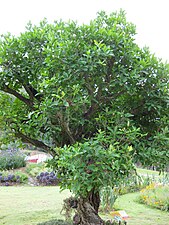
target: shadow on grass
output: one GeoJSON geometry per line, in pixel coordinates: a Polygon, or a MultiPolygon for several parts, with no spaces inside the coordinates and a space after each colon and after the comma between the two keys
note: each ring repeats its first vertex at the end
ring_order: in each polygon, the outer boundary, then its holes
{"type": "Polygon", "coordinates": [[[73,223],[68,222],[61,220],[49,220],[51,221],[41,222],[43,223],[39,223],[36,225],[73,225],[73,223]]]}

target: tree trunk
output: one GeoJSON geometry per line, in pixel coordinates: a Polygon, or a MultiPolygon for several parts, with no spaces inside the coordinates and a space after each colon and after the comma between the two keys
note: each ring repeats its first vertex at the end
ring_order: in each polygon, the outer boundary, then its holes
{"type": "Polygon", "coordinates": [[[104,221],[102,220],[98,214],[99,207],[100,203],[100,198],[99,193],[94,193],[94,191],[92,191],[87,198],[80,198],[78,201],[77,209],[77,213],[74,217],[74,224],[85,225],[104,225],[104,221]]]}

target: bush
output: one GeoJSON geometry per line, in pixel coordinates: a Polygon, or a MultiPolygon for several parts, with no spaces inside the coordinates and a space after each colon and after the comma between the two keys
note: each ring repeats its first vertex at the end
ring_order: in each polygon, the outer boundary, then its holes
{"type": "Polygon", "coordinates": [[[24,155],[17,149],[10,149],[6,150],[2,150],[0,153],[0,169],[1,171],[6,170],[14,169],[24,167],[26,166],[25,155],[24,155]]]}
{"type": "Polygon", "coordinates": [[[28,179],[28,176],[27,175],[23,173],[18,171],[19,172],[11,173],[0,173],[0,185],[5,186],[10,186],[22,183],[26,183],[28,179]]]}
{"type": "Polygon", "coordinates": [[[26,167],[26,174],[27,172],[30,176],[35,177],[46,169],[46,164],[44,163],[40,163],[36,164],[34,163],[29,163],[26,167]]]}
{"type": "Polygon", "coordinates": [[[154,178],[149,176],[143,176],[135,175],[131,175],[133,176],[129,176],[128,179],[126,179],[119,184],[119,186],[117,186],[114,188],[114,192],[117,194],[121,195],[125,194],[139,191],[144,188],[148,185],[150,185],[154,180],[154,178]]]}
{"type": "Polygon", "coordinates": [[[162,210],[169,211],[169,186],[165,186],[154,184],[148,185],[145,189],[141,190],[140,195],[138,199],[139,202],[145,204],[154,208],[156,208],[162,210]]]}
{"type": "Polygon", "coordinates": [[[40,184],[45,186],[52,185],[57,185],[59,183],[59,179],[58,179],[56,174],[52,171],[53,172],[42,172],[36,177],[39,183],[40,184]]]}
{"type": "Polygon", "coordinates": [[[100,210],[106,212],[107,212],[113,209],[114,204],[117,198],[121,195],[129,193],[138,191],[142,189],[153,182],[154,181],[150,178],[152,177],[147,177],[141,176],[134,175],[130,176],[119,184],[120,185],[116,186],[113,188],[110,186],[102,188],[102,189],[100,193],[101,199],[101,203],[100,210]]]}

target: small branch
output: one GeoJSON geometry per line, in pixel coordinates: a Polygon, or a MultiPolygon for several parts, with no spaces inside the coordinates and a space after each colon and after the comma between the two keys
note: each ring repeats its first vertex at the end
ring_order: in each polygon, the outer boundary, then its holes
{"type": "Polygon", "coordinates": [[[60,122],[60,124],[63,130],[65,131],[69,138],[71,144],[74,144],[75,142],[75,140],[70,130],[68,123],[64,121],[63,115],[59,112],[58,111],[57,116],[60,122]]]}
{"type": "Polygon", "coordinates": [[[25,89],[25,90],[28,94],[31,100],[33,100],[33,98],[35,98],[40,101],[40,100],[42,96],[40,95],[38,95],[38,91],[34,88],[28,83],[29,84],[23,84],[23,86],[25,89]]]}
{"type": "Polygon", "coordinates": [[[101,101],[104,102],[108,102],[114,99],[115,99],[120,96],[126,92],[127,91],[123,90],[119,92],[111,95],[109,96],[104,97],[102,98],[101,96],[101,101]]]}
{"type": "Polygon", "coordinates": [[[102,93],[102,88],[101,85],[98,89],[96,97],[93,97],[93,100],[91,101],[91,105],[87,111],[87,113],[86,111],[83,115],[85,119],[89,119],[90,115],[91,116],[96,112],[99,107],[99,103],[101,103],[102,93]]]}
{"type": "Polygon", "coordinates": [[[86,119],[88,119],[95,113],[99,106],[98,105],[96,102],[92,102],[94,103],[92,104],[91,105],[87,111],[83,114],[83,117],[86,119]]]}

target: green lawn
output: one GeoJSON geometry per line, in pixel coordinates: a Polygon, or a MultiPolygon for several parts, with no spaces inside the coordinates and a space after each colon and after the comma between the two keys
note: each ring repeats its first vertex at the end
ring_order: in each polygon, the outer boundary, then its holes
{"type": "MultiPolygon", "coordinates": [[[[62,207],[62,200],[70,195],[69,191],[65,191],[60,193],[58,187],[0,187],[0,225],[34,225],[40,222],[58,218],[64,218],[60,215],[60,211],[62,207]]],[[[139,193],[133,193],[122,196],[118,199],[116,203],[116,207],[126,211],[130,217],[128,221],[128,225],[167,225],[169,220],[169,214],[156,209],[152,209],[144,205],[139,204],[134,201],[139,193]]],[[[103,217],[108,217],[107,215],[103,217]]]]}
{"type": "Polygon", "coordinates": [[[62,207],[62,202],[69,194],[68,190],[60,193],[58,187],[0,187],[0,225],[32,225],[44,221],[57,218],[61,218],[60,211],[62,207]]]}
{"type": "Polygon", "coordinates": [[[142,204],[140,204],[135,201],[138,195],[138,193],[132,193],[124,195],[117,199],[116,204],[115,202],[115,207],[122,210],[125,210],[128,215],[129,215],[128,224],[131,225],[168,225],[169,223],[169,213],[167,212],[161,211],[157,209],[154,209],[142,204]]]}
{"type": "Polygon", "coordinates": [[[159,171],[148,170],[148,169],[137,168],[137,173],[141,175],[150,175],[154,176],[152,175],[157,176],[161,176],[161,177],[165,175],[166,174],[168,174],[166,172],[162,173],[159,175],[159,171]]]}

